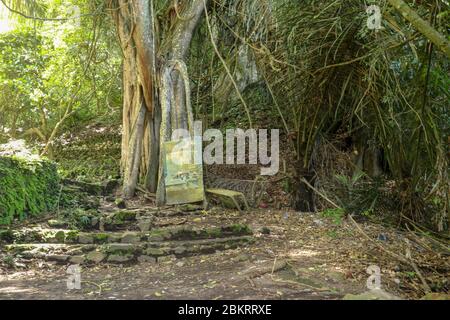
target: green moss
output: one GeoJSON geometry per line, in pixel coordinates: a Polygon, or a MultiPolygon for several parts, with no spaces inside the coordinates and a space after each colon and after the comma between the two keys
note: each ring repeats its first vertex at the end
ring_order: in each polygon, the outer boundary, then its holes
{"type": "Polygon", "coordinates": [[[108,242],[109,236],[108,234],[100,233],[94,235],[94,243],[103,244],[108,242]]]}
{"type": "Polygon", "coordinates": [[[129,211],[125,210],[123,210],[116,213],[113,218],[113,223],[118,224],[120,224],[126,221],[134,221],[136,218],[136,212],[129,211]]]}
{"type": "Polygon", "coordinates": [[[64,243],[65,239],[65,235],[64,231],[59,231],[54,235],[56,236],[54,236],[57,242],[60,243],[64,243]]]}
{"type": "Polygon", "coordinates": [[[208,237],[211,238],[218,238],[222,237],[222,232],[221,228],[210,228],[212,229],[207,229],[208,237]]]}
{"type": "Polygon", "coordinates": [[[76,243],[78,240],[78,234],[79,232],[75,230],[72,230],[66,233],[65,242],[68,243],[76,243]]]}
{"type": "Polygon", "coordinates": [[[252,235],[252,231],[249,226],[242,224],[233,224],[233,225],[221,228],[224,233],[231,233],[236,236],[247,235],[252,235]]]}
{"type": "Polygon", "coordinates": [[[171,234],[170,230],[164,229],[155,229],[151,231],[148,237],[148,240],[151,241],[158,241],[168,239],[170,239],[172,235],[171,234]]]}
{"type": "Polygon", "coordinates": [[[16,218],[23,219],[29,216],[34,216],[54,210],[57,206],[59,191],[59,179],[55,164],[45,159],[39,159],[34,157],[26,158],[22,158],[14,156],[0,156],[0,224],[9,224],[16,218]]]}

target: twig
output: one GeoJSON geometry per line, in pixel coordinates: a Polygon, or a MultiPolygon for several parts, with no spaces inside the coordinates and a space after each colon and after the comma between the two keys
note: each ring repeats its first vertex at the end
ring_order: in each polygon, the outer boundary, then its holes
{"type": "MultiPolygon", "coordinates": [[[[422,283],[425,291],[427,293],[431,292],[431,289],[427,283],[425,279],[421,273],[417,265],[412,258],[408,258],[402,255],[393,252],[385,248],[380,244],[370,237],[366,233],[353,218],[351,215],[348,215],[348,218],[353,224],[360,233],[367,239],[373,243],[380,249],[389,255],[393,257],[406,264],[409,264],[414,270],[418,276],[422,283]]],[[[315,192],[335,207],[340,209],[340,207],[327,197],[320,192],[310,184],[303,178],[300,180],[303,182],[315,192]]]]}

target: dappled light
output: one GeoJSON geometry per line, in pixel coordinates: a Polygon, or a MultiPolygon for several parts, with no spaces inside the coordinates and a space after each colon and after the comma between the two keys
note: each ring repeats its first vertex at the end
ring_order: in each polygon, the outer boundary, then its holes
{"type": "MultiPolygon", "coordinates": [[[[110,300],[134,299],[157,300],[191,299],[216,300],[449,300],[449,212],[450,74],[449,1],[365,0],[169,0],[0,0],[0,299],[87,299],[110,300]]],[[[215,310],[183,304],[177,314],[213,317],[215,310]]],[[[233,309],[233,315],[269,313],[260,304],[233,309]]]]}

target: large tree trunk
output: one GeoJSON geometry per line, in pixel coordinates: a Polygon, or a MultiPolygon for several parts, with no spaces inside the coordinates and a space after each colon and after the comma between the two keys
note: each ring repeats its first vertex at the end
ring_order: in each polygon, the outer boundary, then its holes
{"type": "MultiPolygon", "coordinates": [[[[158,81],[161,77],[160,73],[164,71],[164,64],[172,60],[183,61],[187,55],[194,31],[202,16],[206,0],[195,0],[185,5],[182,16],[176,15],[167,34],[155,34],[155,17],[153,13],[152,0],[111,0],[109,4],[116,26],[124,56],[123,69],[123,117],[122,140],[122,157],[121,164],[123,179],[123,191],[124,197],[133,197],[139,181],[151,192],[157,192],[160,157],[160,128],[161,122],[160,95],[158,81]],[[160,47],[159,41],[161,37],[165,40],[160,47]]],[[[172,78],[175,108],[171,115],[171,129],[187,128],[187,114],[181,109],[185,103],[184,82],[178,74],[174,74],[172,78]]]]}

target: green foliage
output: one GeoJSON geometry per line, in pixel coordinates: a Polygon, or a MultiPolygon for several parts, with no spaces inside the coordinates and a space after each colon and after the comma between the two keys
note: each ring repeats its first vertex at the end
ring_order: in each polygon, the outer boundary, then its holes
{"type": "Polygon", "coordinates": [[[344,209],[340,208],[335,208],[333,209],[328,209],[322,212],[321,214],[322,216],[327,218],[331,218],[336,225],[340,225],[342,223],[342,219],[344,218],[346,214],[344,209]]]}
{"type": "MultiPolygon", "coordinates": [[[[54,138],[53,131],[59,134],[75,127],[80,127],[93,118],[108,117],[120,110],[121,103],[120,88],[120,53],[115,42],[115,30],[109,26],[109,14],[92,14],[78,20],[36,22],[19,19],[16,14],[11,17],[16,23],[13,30],[0,35],[0,110],[3,116],[0,122],[0,140],[11,138],[24,138],[30,141],[45,144],[54,138]]],[[[48,17],[67,17],[67,10],[73,5],[79,6],[82,14],[101,11],[103,3],[96,1],[60,1],[41,0],[32,2],[37,6],[21,6],[20,9],[48,17]]],[[[50,144],[49,157],[53,156],[50,144]]]]}
{"type": "Polygon", "coordinates": [[[366,217],[371,217],[376,207],[378,209],[387,202],[388,198],[386,194],[382,190],[383,183],[380,179],[376,180],[369,180],[362,171],[357,170],[352,177],[350,177],[343,175],[336,175],[336,179],[338,183],[338,187],[336,188],[334,196],[337,200],[338,204],[348,212],[366,217]]]}
{"type": "Polygon", "coordinates": [[[54,210],[58,204],[59,186],[59,179],[56,167],[54,163],[44,159],[32,159],[22,158],[15,156],[0,156],[0,224],[9,224],[16,218],[20,219],[54,210]]]}

